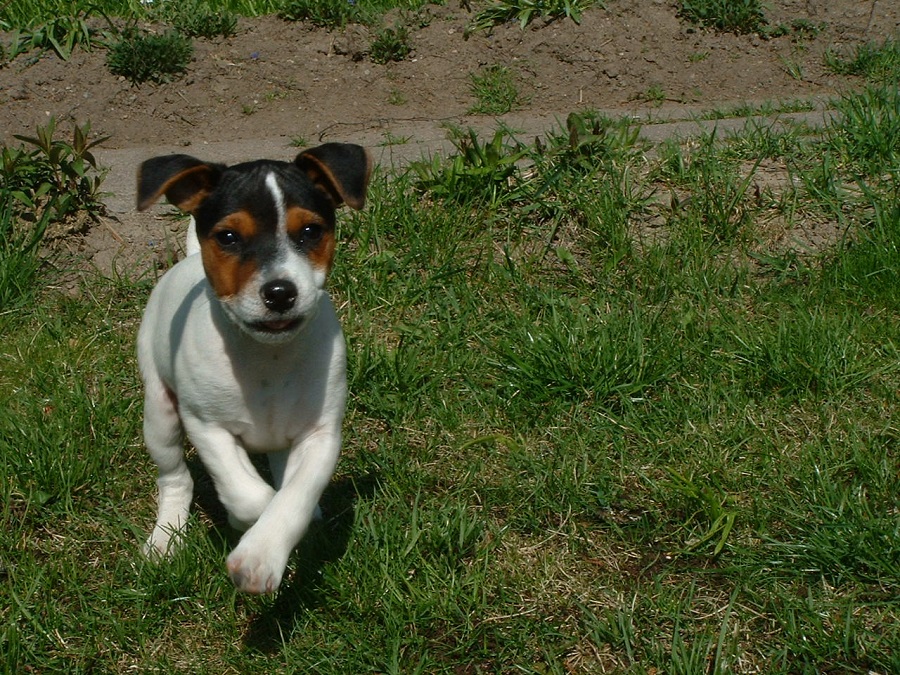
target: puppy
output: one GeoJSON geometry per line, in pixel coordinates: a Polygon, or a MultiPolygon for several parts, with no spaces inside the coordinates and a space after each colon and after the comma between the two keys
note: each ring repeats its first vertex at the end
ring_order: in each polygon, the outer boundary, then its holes
{"type": "Polygon", "coordinates": [[[158,467],[158,520],[143,550],[152,557],[169,553],[188,517],[194,487],[183,454],[183,437],[186,433],[210,474],[233,527],[246,531],[226,561],[229,575],[239,589],[251,593],[273,592],[279,587],[289,555],[318,511],[318,501],[333,473],[338,458],[346,396],[345,342],[332,304],[324,288],[335,250],[335,209],[342,204],[362,209],[372,167],[369,153],[357,145],[330,143],[301,152],[292,163],[262,160],[227,167],[178,154],[145,160],[138,172],[138,210],[145,210],[165,194],[169,202],[192,215],[187,256],[162,277],[150,296],[138,335],[138,359],[145,390],[144,433],[147,449],[158,467]],[[268,484],[254,468],[247,453],[267,453],[275,486],[268,484]]]}

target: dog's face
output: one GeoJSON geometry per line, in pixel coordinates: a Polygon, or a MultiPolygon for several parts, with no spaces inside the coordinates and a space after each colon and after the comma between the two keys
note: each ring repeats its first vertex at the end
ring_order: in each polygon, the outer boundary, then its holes
{"type": "Polygon", "coordinates": [[[159,157],[143,162],[138,177],[138,208],[147,208],[163,194],[178,207],[193,214],[205,272],[211,286],[230,318],[242,329],[261,342],[277,344],[292,340],[314,315],[332,263],[335,247],[335,208],[344,202],[353,208],[362,208],[371,168],[369,155],[359,145],[327,144],[299,154],[293,163],[262,160],[229,167],[202,162],[186,155],[159,157]]]}
{"type": "Polygon", "coordinates": [[[296,166],[259,162],[249,166],[240,165],[222,173],[216,191],[193,212],[205,271],[212,287],[229,316],[250,335],[263,342],[279,342],[291,339],[313,316],[331,264],[334,251],[334,206],[327,195],[308,180],[296,166]]]}

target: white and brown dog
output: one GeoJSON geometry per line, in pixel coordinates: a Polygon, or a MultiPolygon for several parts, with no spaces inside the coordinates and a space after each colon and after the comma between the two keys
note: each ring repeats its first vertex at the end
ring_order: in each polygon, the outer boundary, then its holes
{"type": "Polygon", "coordinates": [[[138,208],[143,211],[165,194],[169,202],[192,215],[186,257],[165,274],[151,294],[138,335],[138,358],[145,389],[144,434],[147,447],[158,468],[158,520],[144,548],[148,555],[167,555],[188,518],[194,486],[183,455],[184,433],[196,449],[234,526],[246,531],[226,561],[229,575],[239,589],[255,594],[278,589],[289,556],[318,510],[318,501],[333,474],[339,453],[346,396],[345,344],[335,311],[324,288],[335,249],[335,208],[344,203],[357,210],[363,207],[371,169],[370,155],[357,145],[330,143],[300,153],[292,163],[263,160],[228,167],[181,155],[160,156],[143,162],[138,173],[138,208]],[[275,486],[261,478],[247,453],[267,453],[275,486]]]}

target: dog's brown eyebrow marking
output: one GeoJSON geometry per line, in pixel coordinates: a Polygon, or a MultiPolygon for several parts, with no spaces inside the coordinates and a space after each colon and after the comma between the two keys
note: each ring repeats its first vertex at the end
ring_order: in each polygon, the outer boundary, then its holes
{"type": "Polygon", "coordinates": [[[287,209],[285,217],[286,223],[286,229],[288,236],[293,238],[301,233],[304,228],[310,225],[319,225],[322,229],[322,237],[314,246],[306,249],[306,255],[312,265],[328,274],[332,265],[335,248],[335,239],[333,227],[324,221],[322,217],[312,211],[300,207],[292,206],[287,209]]]}
{"type": "Polygon", "coordinates": [[[234,253],[223,249],[216,239],[216,234],[226,230],[231,230],[238,234],[245,242],[252,240],[260,230],[260,224],[246,211],[239,211],[229,215],[214,226],[206,237],[200,242],[202,259],[210,282],[217,296],[221,298],[231,297],[239,293],[258,270],[257,262],[251,257],[246,259],[234,253]]]}

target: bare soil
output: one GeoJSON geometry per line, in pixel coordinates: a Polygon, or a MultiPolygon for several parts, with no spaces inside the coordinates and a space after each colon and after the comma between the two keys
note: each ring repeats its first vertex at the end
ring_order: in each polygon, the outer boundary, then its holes
{"type": "MultiPolygon", "coordinates": [[[[522,31],[515,23],[464,38],[464,29],[473,16],[455,2],[427,7],[409,29],[413,53],[403,61],[377,65],[366,55],[375,30],[357,25],[335,32],[269,17],[240,20],[237,36],[216,41],[196,40],[194,57],[186,76],[167,83],[135,86],[108,73],[105,50],[78,51],[66,62],[52,54],[22,56],[0,68],[0,141],[14,145],[13,134],[29,134],[55,116],[61,129],[90,121],[94,133],[108,137],[99,156],[110,171],[106,184],[110,216],[77,237],[67,237],[66,246],[90,260],[100,271],[130,273],[168,252],[179,225],[160,217],[158,210],[142,215],[134,212],[133,175],[138,163],[147,156],[177,151],[216,161],[235,162],[265,156],[291,158],[296,144],[335,140],[357,142],[373,147],[382,163],[434,151],[446,136],[444,125],[488,129],[503,121],[529,134],[540,133],[574,110],[589,109],[654,119],[689,120],[692,112],[736,104],[805,99],[820,101],[861,84],[827,71],[824,56],[829,49],[847,52],[856,44],[894,37],[900,32],[900,3],[887,0],[777,0],[767,3],[769,24],[790,27],[780,38],[727,34],[692,26],[678,17],[676,3],[666,0],[607,0],[606,7],[586,12],[580,25],[570,21],[538,22],[522,31]],[[497,63],[515,72],[523,103],[503,119],[470,115],[476,101],[471,90],[471,74],[497,63]]],[[[400,18],[388,15],[386,26],[400,18]]]]}

